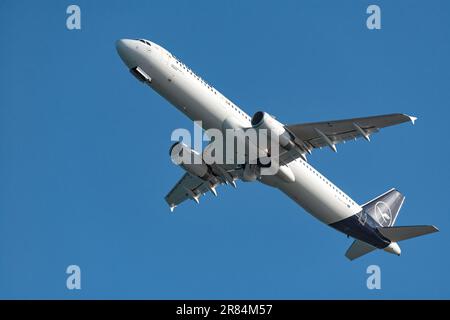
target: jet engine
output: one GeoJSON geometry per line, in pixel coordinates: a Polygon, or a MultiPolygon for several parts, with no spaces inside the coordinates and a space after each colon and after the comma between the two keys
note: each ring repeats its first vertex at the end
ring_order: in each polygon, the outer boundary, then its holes
{"type": "Polygon", "coordinates": [[[213,174],[211,169],[203,160],[201,155],[197,152],[181,142],[177,142],[170,148],[169,152],[172,162],[182,167],[185,171],[206,181],[213,177],[213,174]]]}
{"type": "Polygon", "coordinates": [[[281,146],[287,150],[291,150],[295,145],[294,141],[295,137],[291,133],[287,131],[281,123],[267,113],[261,111],[257,111],[253,116],[251,120],[251,123],[254,128],[258,130],[261,129],[265,129],[268,131],[268,135],[274,135],[278,136],[279,142],[281,146]]]}

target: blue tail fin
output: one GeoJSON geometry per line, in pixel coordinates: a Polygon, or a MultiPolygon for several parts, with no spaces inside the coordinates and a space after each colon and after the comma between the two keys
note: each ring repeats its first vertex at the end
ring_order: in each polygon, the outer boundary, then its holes
{"type": "Polygon", "coordinates": [[[383,227],[388,227],[393,226],[396,220],[405,198],[400,192],[395,189],[392,189],[372,200],[368,202],[362,206],[365,212],[369,215],[378,223],[383,227]]]}

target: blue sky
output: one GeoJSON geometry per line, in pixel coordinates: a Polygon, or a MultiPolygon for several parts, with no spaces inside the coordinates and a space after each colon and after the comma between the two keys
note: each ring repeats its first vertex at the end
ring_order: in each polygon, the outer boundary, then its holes
{"type": "Polygon", "coordinates": [[[0,1],[0,230],[0,298],[148,298],[152,299],[263,298],[275,299],[346,298],[450,298],[449,215],[448,125],[450,93],[450,3],[446,1],[75,1],[81,8],[81,31],[66,30],[66,1],[0,1]],[[361,204],[395,186],[407,197],[396,224],[401,225],[434,224],[441,229],[439,233],[401,243],[401,258],[380,251],[351,262],[343,256],[351,240],[317,221],[280,192],[260,184],[238,183],[238,190],[221,186],[218,199],[207,194],[198,206],[190,200],[171,215],[163,197],[184,172],[169,161],[170,133],[177,128],[193,128],[190,121],[149,88],[140,84],[130,75],[115,51],[115,40],[125,38],[146,38],[164,46],[251,115],[261,109],[276,115],[279,120],[288,124],[398,112],[412,114],[419,118],[415,126],[407,124],[384,130],[368,143],[363,140],[339,146],[337,155],[327,149],[314,152],[309,162],[361,204]],[[365,27],[367,5],[378,4],[382,11],[382,30],[370,31],[365,27]],[[82,290],[66,290],[66,266],[73,264],[80,265],[82,290]],[[366,289],[366,267],[375,264],[381,266],[381,290],[366,289]]]}

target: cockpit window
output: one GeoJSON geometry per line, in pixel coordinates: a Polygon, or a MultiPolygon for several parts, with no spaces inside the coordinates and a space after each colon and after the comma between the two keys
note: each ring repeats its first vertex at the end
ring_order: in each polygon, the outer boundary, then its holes
{"type": "Polygon", "coordinates": [[[148,41],[144,39],[139,39],[137,40],[149,46],[151,46],[151,43],[148,41]]]}

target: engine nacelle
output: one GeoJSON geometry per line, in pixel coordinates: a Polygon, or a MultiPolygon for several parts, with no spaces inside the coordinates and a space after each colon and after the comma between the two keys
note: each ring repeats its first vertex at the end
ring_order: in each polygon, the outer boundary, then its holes
{"type": "Polygon", "coordinates": [[[170,148],[169,152],[172,162],[182,167],[185,171],[206,181],[210,179],[213,175],[211,169],[203,160],[200,154],[183,143],[177,142],[170,148]]]}
{"type": "Polygon", "coordinates": [[[282,147],[288,150],[292,149],[295,145],[294,141],[295,137],[285,129],[283,125],[269,114],[261,111],[257,111],[251,119],[251,123],[254,129],[266,129],[269,135],[275,135],[278,137],[279,143],[282,147]]]}

